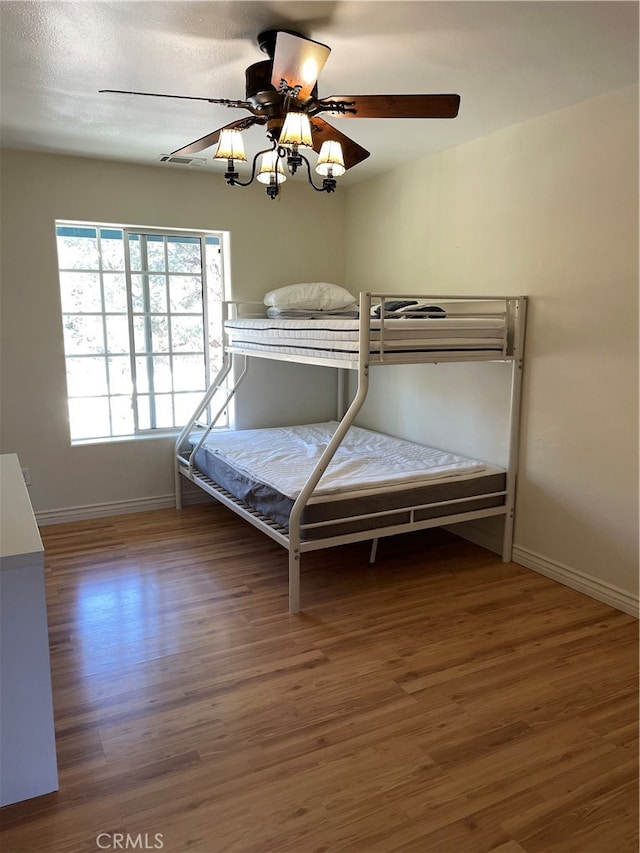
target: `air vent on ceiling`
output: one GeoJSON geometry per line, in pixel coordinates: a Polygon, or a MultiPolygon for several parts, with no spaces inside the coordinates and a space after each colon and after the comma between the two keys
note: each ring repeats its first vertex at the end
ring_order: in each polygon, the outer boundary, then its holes
{"type": "Polygon", "coordinates": [[[192,166],[201,166],[206,164],[206,158],[195,158],[183,156],[165,155],[161,155],[157,158],[159,162],[179,165],[192,166]]]}

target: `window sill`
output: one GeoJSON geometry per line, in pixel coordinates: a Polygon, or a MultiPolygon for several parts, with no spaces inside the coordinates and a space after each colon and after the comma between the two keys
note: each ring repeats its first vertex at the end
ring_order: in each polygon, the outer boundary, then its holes
{"type": "MultiPolygon", "coordinates": [[[[95,445],[121,444],[121,443],[163,439],[170,439],[174,442],[180,434],[183,429],[179,429],[162,431],[156,431],[137,435],[133,435],[93,438],[74,440],[70,442],[71,447],[79,447],[95,445]]],[[[227,429],[231,426],[216,426],[213,430],[227,429]]]]}

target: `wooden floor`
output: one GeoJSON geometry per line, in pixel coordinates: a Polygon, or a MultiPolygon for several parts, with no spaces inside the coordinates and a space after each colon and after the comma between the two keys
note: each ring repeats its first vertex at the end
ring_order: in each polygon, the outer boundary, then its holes
{"type": "Polygon", "coordinates": [[[287,552],[221,507],[202,505],[44,528],[60,792],[2,809],[1,853],[94,853],[101,849],[161,849],[168,853],[239,851],[291,853],[416,851],[438,853],[637,853],[638,707],[637,623],[633,618],[447,534],[433,531],[381,541],[375,570],[367,566],[368,545],[360,544],[303,555],[303,614],[287,614],[287,552]]]}

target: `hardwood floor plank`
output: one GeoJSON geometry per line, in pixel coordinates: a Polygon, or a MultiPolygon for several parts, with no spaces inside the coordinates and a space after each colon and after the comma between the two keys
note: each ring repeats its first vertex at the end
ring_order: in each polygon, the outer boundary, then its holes
{"type": "Polygon", "coordinates": [[[164,853],[389,853],[399,850],[440,853],[637,853],[638,626],[634,619],[442,531],[433,530],[381,542],[377,567],[369,568],[367,542],[304,555],[302,565],[303,613],[288,615],[286,552],[220,506],[203,505],[43,527],[54,702],[60,775],[60,792],[0,810],[2,853],[96,853],[98,832],[161,835],[164,853]]]}
{"type": "Polygon", "coordinates": [[[505,820],[504,825],[520,842],[529,853],[549,853],[556,849],[558,835],[562,832],[564,849],[572,853],[598,853],[605,850],[614,850],[618,853],[637,853],[637,835],[631,824],[636,816],[631,805],[638,796],[638,780],[637,767],[632,760],[625,764],[617,764],[607,770],[605,763],[600,760],[593,763],[591,776],[582,769],[580,773],[573,771],[563,775],[563,782],[572,781],[562,795],[558,795],[558,784],[553,785],[554,795],[548,790],[540,792],[545,801],[541,805],[505,820]]]}
{"type": "Polygon", "coordinates": [[[558,774],[617,749],[614,745],[607,742],[590,730],[572,720],[564,722],[558,721],[552,726],[546,726],[527,737],[499,745],[491,753],[472,758],[449,768],[449,775],[463,784],[469,796],[475,796],[484,791],[504,793],[508,795],[533,787],[558,774]]]}

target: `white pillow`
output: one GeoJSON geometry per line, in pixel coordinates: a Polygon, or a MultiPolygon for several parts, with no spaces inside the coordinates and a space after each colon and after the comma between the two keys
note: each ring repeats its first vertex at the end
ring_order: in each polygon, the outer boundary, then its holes
{"type": "Polygon", "coordinates": [[[345,289],[334,284],[323,282],[315,282],[313,283],[301,283],[287,286],[270,291],[264,296],[264,305],[281,309],[333,310],[356,304],[356,298],[345,289]]]}

